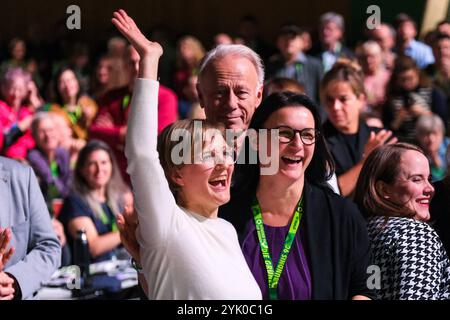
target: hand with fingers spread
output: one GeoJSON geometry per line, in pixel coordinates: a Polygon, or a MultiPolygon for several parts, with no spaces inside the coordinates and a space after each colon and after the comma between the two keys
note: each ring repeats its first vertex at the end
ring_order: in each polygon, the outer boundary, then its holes
{"type": "Polygon", "coordinates": [[[118,215],[117,222],[120,234],[121,241],[124,246],[136,262],[140,264],[140,247],[137,241],[136,236],[136,231],[138,224],[138,219],[136,214],[134,210],[127,206],[122,214],[118,215]]]}
{"type": "Polygon", "coordinates": [[[112,22],[116,27],[129,41],[136,50],[141,58],[139,72],[139,77],[157,80],[157,72],[158,62],[163,52],[161,45],[156,42],[149,41],[142,33],[132,18],[128,16],[124,10],[117,10],[113,15],[112,22]]]}
{"type": "Polygon", "coordinates": [[[8,248],[12,236],[11,234],[11,230],[7,228],[5,229],[0,228],[0,273],[4,268],[12,256],[14,252],[14,248],[12,247],[8,248]]]}
{"type": "Polygon", "coordinates": [[[365,145],[364,150],[363,158],[367,158],[368,155],[376,148],[386,144],[393,144],[397,142],[397,138],[391,136],[393,135],[392,131],[386,130],[381,130],[380,132],[376,133],[372,131],[370,135],[369,139],[365,145]]]}

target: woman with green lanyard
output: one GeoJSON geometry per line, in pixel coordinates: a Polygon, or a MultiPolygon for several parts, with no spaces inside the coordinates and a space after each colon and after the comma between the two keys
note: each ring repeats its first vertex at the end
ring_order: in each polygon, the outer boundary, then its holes
{"type": "Polygon", "coordinates": [[[241,237],[241,246],[246,260],[266,299],[306,300],[313,299],[367,299],[371,297],[371,292],[367,286],[370,251],[368,237],[363,218],[354,204],[335,194],[327,187],[326,182],[333,172],[333,163],[321,132],[321,122],[315,105],[308,97],[290,92],[273,93],[257,108],[249,127],[253,129],[279,129],[279,171],[272,175],[259,174],[261,165],[245,165],[239,168],[241,180],[237,180],[236,184],[240,190],[223,209],[232,211],[236,220],[246,217],[247,221],[246,227],[241,237]]]}
{"type": "Polygon", "coordinates": [[[98,262],[108,260],[114,257],[121,243],[116,220],[116,215],[127,205],[131,205],[128,199],[129,192],[120,175],[111,150],[105,143],[97,140],[91,140],[80,152],[77,164],[75,168],[72,192],[65,200],[59,218],[64,225],[69,239],[69,244],[73,244],[78,230],[84,230],[87,236],[91,258],[91,262],[98,262]]]}

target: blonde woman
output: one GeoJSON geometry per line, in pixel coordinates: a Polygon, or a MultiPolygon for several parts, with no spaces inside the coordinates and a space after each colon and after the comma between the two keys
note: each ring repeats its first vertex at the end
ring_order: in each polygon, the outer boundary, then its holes
{"type": "MultiPolygon", "coordinates": [[[[192,160],[191,156],[201,161],[191,164],[185,163],[175,164],[172,155],[173,147],[180,142],[171,140],[176,129],[192,134],[196,123],[192,119],[178,122],[162,131],[157,144],[157,68],[162,49],[159,44],[148,41],[133,21],[124,11],[114,12],[113,23],[118,29],[131,43],[138,52],[141,58],[138,78],[136,82],[131,106],[125,151],[128,162],[127,171],[130,175],[135,199],[135,206],[139,222],[138,239],[140,246],[140,259],[148,286],[147,295],[150,299],[261,299],[261,292],[246,263],[240,248],[236,231],[230,223],[218,217],[218,207],[230,200],[230,185],[233,166],[230,157],[230,150],[221,134],[206,138],[204,142],[200,144],[199,153],[191,154],[194,145],[190,144],[188,159],[192,160]]],[[[202,126],[201,136],[209,129],[220,129],[204,121],[198,121],[202,126]]]]}

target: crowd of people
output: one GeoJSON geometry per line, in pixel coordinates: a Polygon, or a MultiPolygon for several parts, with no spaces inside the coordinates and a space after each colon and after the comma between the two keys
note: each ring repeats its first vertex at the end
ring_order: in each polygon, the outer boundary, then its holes
{"type": "Polygon", "coordinates": [[[450,22],[442,21],[422,42],[417,39],[417,23],[405,13],[398,14],[393,25],[384,23],[366,33],[353,49],[344,44],[345,22],[340,14],[328,11],[319,18],[317,44],[310,30],[288,22],[280,27],[274,46],[265,43],[258,34],[255,17],[243,17],[240,37],[218,32],[209,51],[194,35],[184,35],[179,39],[173,56],[166,40],[149,41],[123,9],[114,13],[112,22],[122,36],[113,36],[93,67],[87,46],[74,43],[72,52],[61,61],[49,61],[27,53],[27,42],[17,38],[10,41],[9,56],[0,65],[0,185],[0,198],[7,208],[0,213],[0,299],[32,298],[42,281],[60,266],[76,263],[73,244],[79,230],[85,230],[92,263],[114,259],[127,251],[139,273],[140,284],[149,299],[272,299],[295,300],[326,299],[450,299],[450,204],[450,22]],[[245,133],[269,129],[269,135],[257,134],[258,143],[277,147],[265,149],[278,165],[275,173],[267,175],[261,151],[245,133]],[[192,137],[181,158],[197,161],[175,162],[174,155],[181,129],[192,137]],[[371,266],[379,267],[379,286],[369,286],[371,266]],[[201,148],[196,148],[196,129],[200,126],[201,148]],[[229,130],[237,135],[231,144],[227,137],[229,130]],[[256,154],[256,162],[246,161],[251,155],[256,154]]]}

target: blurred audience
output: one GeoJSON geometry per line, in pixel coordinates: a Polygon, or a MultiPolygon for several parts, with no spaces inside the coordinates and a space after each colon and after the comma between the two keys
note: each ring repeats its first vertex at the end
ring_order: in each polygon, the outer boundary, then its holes
{"type": "Polygon", "coordinates": [[[320,61],[317,58],[304,54],[305,44],[302,35],[303,31],[296,25],[285,25],[280,30],[277,37],[277,44],[280,54],[271,57],[267,66],[267,78],[280,77],[293,79],[302,84],[305,89],[305,93],[317,103],[319,100],[319,92],[320,82],[323,76],[323,68],[320,61]]]}
{"type": "Polygon", "coordinates": [[[75,137],[86,140],[87,138],[88,130],[97,112],[98,107],[94,100],[92,99],[83,92],[75,72],[71,67],[62,67],[58,72],[54,80],[54,85],[55,103],[47,103],[42,109],[42,111],[49,111],[60,114],[66,118],[69,121],[75,137]]]}
{"type": "Polygon", "coordinates": [[[383,109],[383,121],[386,126],[393,131],[396,136],[402,141],[407,142],[414,142],[414,127],[417,120],[420,116],[435,113],[446,123],[448,114],[446,99],[445,95],[433,85],[429,78],[422,73],[412,58],[405,56],[397,58],[389,85],[387,98],[387,102],[383,109]]]}
{"type": "Polygon", "coordinates": [[[416,123],[415,130],[416,141],[420,147],[421,147],[429,161],[430,165],[431,177],[433,182],[441,180],[445,177],[447,170],[446,153],[447,149],[450,144],[450,138],[445,137],[445,127],[441,118],[434,114],[420,116],[416,123]]]}
{"type": "Polygon", "coordinates": [[[181,118],[187,118],[193,103],[197,102],[196,94],[191,92],[192,82],[196,80],[199,64],[205,54],[205,50],[199,39],[189,35],[183,37],[178,41],[177,52],[177,69],[174,76],[174,80],[175,92],[179,98],[178,103],[178,111],[181,118]]]}
{"type": "Polygon", "coordinates": [[[327,12],[320,16],[319,21],[319,38],[320,44],[313,51],[315,54],[321,61],[325,72],[329,71],[337,60],[340,58],[347,58],[351,59],[354,58],[354,54],[352,50],[344,46],[343,39],[344,37],[345,25],[343,16],[334,12],[327,12]]]}
{"type": "Polygon", "coordinates": [[[384,65],[386,69],[391,70],[393,69],[394,63],[396,56],[394,51],[396,44],[396,32],[394,28],[390,25],[386,23],[381,23],[379,27],[374,29],[368,30],[368,38],[378,43],[382,51],[382,60],[384,65]]]}
{"type": "Polygon", "coordinates": [[[377,42],[369,40],[369,41],[363,43],[357,48],[356,53],[362,68],[364,75],[364,85],[367,96],[366,98],[367,102],[367,108],[363,111],[367,117],[373,117],[381,119],[382,113],[382,107],[385,101],[386,93],[386,88],[391,76],[389,71],[383,63],[382,49],[377,42]]]}
{"type": "Polygon", "coordinates": [[[54,114],[46,112],[38,112],[34,117],[31,127],[33,137],[36,143],[36,147],[28,152],[27,159],[29,163],[32,167],[37,177],[42,192],[50,210],[52,210],[52,200],[60,198],[65,198],[69,193],[71,185],[71,181],[70,154],[68,150],[60,146],[59,141],[57,127],[54,120],[54,114]]]}
{"type": "MultiPolygon", "coordinates": [[[[124,153],[124,145],[127,128],[128,115],[131,98],[135,81],[138,74],[140,57],[136,50],[132,46],[128,46],[125,57],[126,61],[125,65],[129,81],[126,86],[108,91],[98,102],[99,106],[98,113],[89,130],[89,138],[101,140],[107,143],[113,151],[118,163],[120,171],[125,182],[129,185],[130,179],[126,171],[126,159],[124,153]]],[[[161,84],[159,88],[158,105],[158,132],[160,132],[168,125],[177,120],[178,116],[178,99],[175,93],[161,84]]]]}
{"type": "Polygon", "coordinates": [[[420,69],[424,69],[429,65],[434,63],[434,58],[432,50],[427,44],[414,39],[417,35],[417,25],[415,21],[408,15],[404,13],[401,13],[396,16],[395,23],[396,28],[397,36],[396,50],[399,55],[406,55],[412,58],[420,69]]]}
{"type": "Polygon", "coordinates": [[[35,110],[27,104],[28,94],[28,88],[31,78],[29,73],[20,68],[14,68],[8,70],[2,78],[0,84],[2,96],[2,100],[0,100],[0,145],[1,153],[7,157],[19,160],[24,160],[27,154],[28,150],[34,148],[35,144],[31,134],[30,127],[32,120],[32,116],[35,110]]]}

